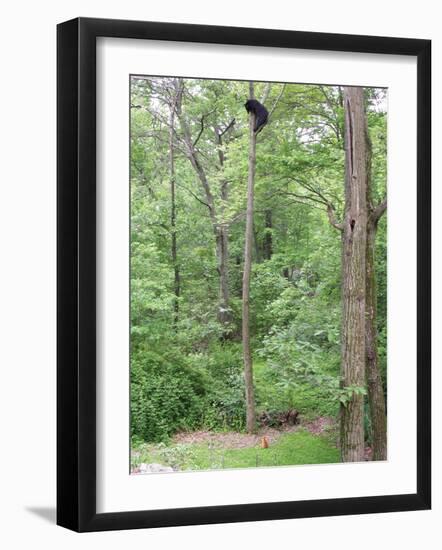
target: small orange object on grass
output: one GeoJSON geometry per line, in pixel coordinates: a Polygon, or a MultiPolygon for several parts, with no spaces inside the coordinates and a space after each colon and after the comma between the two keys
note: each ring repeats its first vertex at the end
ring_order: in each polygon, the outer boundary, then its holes
{"type": "Polygon", "coordinates": [[[261,447],[265,449],[269,447],[269,443],[267,438],[265,435],[263,438],[262,436],[261,443],[261,447]]]}

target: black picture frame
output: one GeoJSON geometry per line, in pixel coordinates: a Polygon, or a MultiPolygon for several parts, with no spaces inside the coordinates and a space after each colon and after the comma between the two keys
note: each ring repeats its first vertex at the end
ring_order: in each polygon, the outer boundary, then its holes
{"type": "Polygon", "coordinates": [[[57,524],[79,532],[293,518],[419,510],[429,509],[431,505],[431,439],[430,306],[431,146],[431,41],[417,39],[346,35],[259,29],[83,18],[79,18],[57,25],[58,58],[57,63],[57,152],[58,208],[57,315],[58,330],[57,343],[57,524]],[[232,505],[109,513],[96,513],[96,252],[96,37],[108,37],[318,50],[402,55],[417,57],[417,395],[417,493],[354,498],[232,505]]]}

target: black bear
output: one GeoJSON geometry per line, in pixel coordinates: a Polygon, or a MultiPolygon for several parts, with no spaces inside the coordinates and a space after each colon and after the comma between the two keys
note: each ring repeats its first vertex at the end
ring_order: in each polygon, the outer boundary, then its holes
{"type": "Polygon", "coordinates": [[[268,118],[268,112],[264,105],[263,105],[258,101],[254,99],[248,99],[245,104],[246,111],[249,113],[254,113],[255,117],[255,123],[254,132],[257,133],[266,125],[268,118]]]}

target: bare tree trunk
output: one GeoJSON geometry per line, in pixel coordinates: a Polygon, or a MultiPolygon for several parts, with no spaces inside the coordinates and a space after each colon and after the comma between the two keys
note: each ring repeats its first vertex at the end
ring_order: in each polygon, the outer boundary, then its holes
{"type": "MultiPolygon", "coordinates": [[[[252,434],[256,430],[253,376],[253,366],[250,341],[250,286],[252,259],[253,235],[254,184],[255,180],[256,158],[256,135],[254,131],[255,119],[255,115],[251,112],[249,123],[250,142],[249,143],[249,156],[247,200],[244,263],[242,300],[242,333],[246,402],[246,427],[248,432],[252,434]]],[[[250,93],[249,98],[254,98],[254,87],[252,81],[249,85],[250,93]]]]}
{"type": "MultiPolygon", "coordinates": [[[[228,263],[229,265],[229,228],[224,219],[224,211],[229,199],[228,188],[228,182],[224,179],[221,183],[220,195],[221,197],[221,208],[220,206],[221,219],[218,223],[216,229],[216,242],[217,266],[219,277],[219,305],[217,318],[223,329],[223,339],[228,339],[232,337],[233,333],[231,329],[232,315],[230,307],[229,280],[228,263]]],[[[219,164],[221,171],[224,166],[225,156],[222,147],[222,134],[218,127],[215,130],[215,138],[218,149],[219,164]]]]}
{"type": "Polygon", "coordinates": [[[375,250],[377,227],[377,219],[372,215],[368,218],[367,229],[366,266],[366,371],[368,395],[372,430],[373,447],[372,460],[387,460],[387,427],[385,401],[382,380],[379,366],[377,340],[377,290],[375,266],[375,250]]]}
{"type": "Polygon", "coordinates": [[[372,434],[372,460],[387,460],[387,425],[385,399],[379,364],[377,335],[378,331],[377,322],[377,283],[375,259],[376,237],[379,220],[385,211],[387,204],[386,199],[376,207],[373,206],[373,197],[371,169],[372,163],[372,151],[370,138],[366,126],[366,137],[367,149],[366,153],[367,177],[367,234],[366,257],[366,377],[368,393],[368,397],[372,434]]]}
{"type": "Polygon", "coordinates": [[[169,160],[170,182],[171,208],[170,212],[171,232],[171,254],[174,273],[174,292],[175,296],[174,303],[174,324],[178,324],[179,312],[180,282],[180,274],[177,256],[177,240],[176,217],[176,186],[175,163],[174,138],[175,112],[180,99],[180,90],[176,89],[174,101],[172,103],[170,107],[169,128],[169,160]]]}
{"type": "MultiPolygon", "coordinates": [[[[363,388],[365,384],[365,369],[366,355],[365,342],[366,244],[367,222],[367,166],[366,119],[364,105],[363,87],[344,87],[345,126],[345,153],[346,167],[345,190],[345,211],[342,235],[342,300],[343,304],[342,327],[342,348],[341,381],[343,387],[363,388]]],[[[354,392],[346,404],[341,406],[341,455],[344,462],[362,461],[364,457],[364,396],[358,392],[354,392]]]]}

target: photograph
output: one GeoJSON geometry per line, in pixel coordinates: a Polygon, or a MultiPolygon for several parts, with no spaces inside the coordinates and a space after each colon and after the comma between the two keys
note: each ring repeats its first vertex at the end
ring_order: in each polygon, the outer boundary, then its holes
{"type": "Polygon", "coordinates": [[[129,76],[130,164],[130,471],[133,475],[380,461],[388,460],[387,431],[387,159],[388,88],[324,84],[227,80],[133,74],[129,76]]]}

